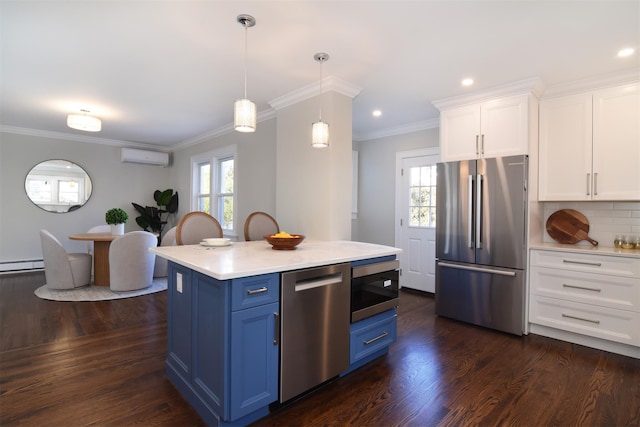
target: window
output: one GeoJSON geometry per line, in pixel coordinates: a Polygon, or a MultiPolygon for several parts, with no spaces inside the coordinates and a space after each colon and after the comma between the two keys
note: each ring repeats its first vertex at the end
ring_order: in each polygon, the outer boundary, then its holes
{"type": "Polygon", "coordinates": [[[80,196],[79,193],[79,186],[77,182],[73,180],[59,180],[58,185],[58,200],[63,203],[79,203],[80,196]]]}
{"type": "Polygon", "coordinates": [[[235,209],[237,161],[236,163],[237,151],[236,146],[234,145],[192,157],[192,210],[205,212],[215,217],[220,224],[225,235],[237,235],[235,228],[237,215],[235,209]]]}
{"type": "Polygon", "coordinates": [[[195,196],[196,202],[196,206],[195,210],[205,212],[211,214],[211,190],[210,192],[211,184],[211,161],[199,163],[196,166],[197,178],[196,176],[197,187],[195,196]]]}
{"type": "Polygon", "coordinates": [[[436,165],[430,166],[410,167],[410,189],[409,226],[416,227],[435,227],[436,215],[436,165]]]}

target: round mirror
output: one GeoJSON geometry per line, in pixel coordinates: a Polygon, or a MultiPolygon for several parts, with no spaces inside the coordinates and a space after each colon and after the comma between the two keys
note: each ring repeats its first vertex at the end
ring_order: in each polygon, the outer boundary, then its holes
{"type": "Polygon", "coordinates": [[[36,165],[29,172],[25,180],[25,191],[30,200],[37,206],[46,211],[60,213],[70,212],[80,208],[89,200],[92,190],[92,184],[89,176],[82,167],[67,160],[47,160],[36,165]]]}

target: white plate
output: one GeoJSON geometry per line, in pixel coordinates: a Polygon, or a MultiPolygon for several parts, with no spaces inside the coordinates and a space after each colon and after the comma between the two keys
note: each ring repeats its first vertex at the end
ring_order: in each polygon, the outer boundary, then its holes
{"type": "Polygon", "coordinates": [[[229,239],[221,239],[220,241],[206,242],[204,241],[200,242],[201,247],[202,246],[209,247],[217,247],[228,246],[232,244],[231,240],[229,239]]]}

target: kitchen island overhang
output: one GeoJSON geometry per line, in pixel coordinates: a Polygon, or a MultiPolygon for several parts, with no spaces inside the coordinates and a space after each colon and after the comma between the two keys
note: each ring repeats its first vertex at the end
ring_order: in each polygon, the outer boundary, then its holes
{"type": "Polygon", "coordinates": [[[175,246],[165,246],[150,248],[150,251],[163,258],[219,280],[225,280],[271,273],[277,273],[332,264],[396,255],[403,251],[398,248],[376,244],[352,241],[323,241],[305,240],[294,250],[273,250],[266,241],[236,242],[228,246],[218,247],[208,247],[197,245],[175,246]]]}
{"type": "MultiPolygon", "coordinates": [[[[281,294],[284,276],[341,264],[359,265],[395,259],[402,249],[381,245],[349,241],[318,241],[308,240],[292,251],[273,250],[266,241],[242,242],[210,249],[200,245],[158,247],[149,250],[168,260],[168,304],[166,373],[169,380],[200,415],[207,425],[247,425],[267,415],[271,405],[286,396],[282,386],[284,370],[280,353],[287,346],[280,331],[285,328],[287,314],[281,294]]],[[[385,307],[385,311],[349,325],[349,313],[330,313],[333,323],[342,317],[340,330],[348,329],[346,363],[332,374],[342,376],[385,354],[396,338],[396,309],[385,307]]],[[[350,286],[351,269],[341,275],[345,280],[332,286],[350,286]]],[[[397,271],[393,282],[397,299],[397,271]]],[[[311,298],[320,304],[327,303],[323,298],[311,298]]],[[[329,307],[317,311],[329,313],[329,307]]],[[[306,282],[302,288],[310,288],[306,282]]]]}

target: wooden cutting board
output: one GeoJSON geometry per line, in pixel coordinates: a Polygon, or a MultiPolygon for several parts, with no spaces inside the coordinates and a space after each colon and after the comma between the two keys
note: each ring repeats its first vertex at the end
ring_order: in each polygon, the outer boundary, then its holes
{"type": "Polygon", "coordinates": [[[553,239],[562,244],[574,244],[580,241],[585,240],[589,241],[592,245],[597,246],[598,242],[589,237],[588,234],[590,227],[587,218],[581,213],[575,210],[569,209],[563,209],[555,212],[549,217],[546,223],[546,230],[553,239]]]}

